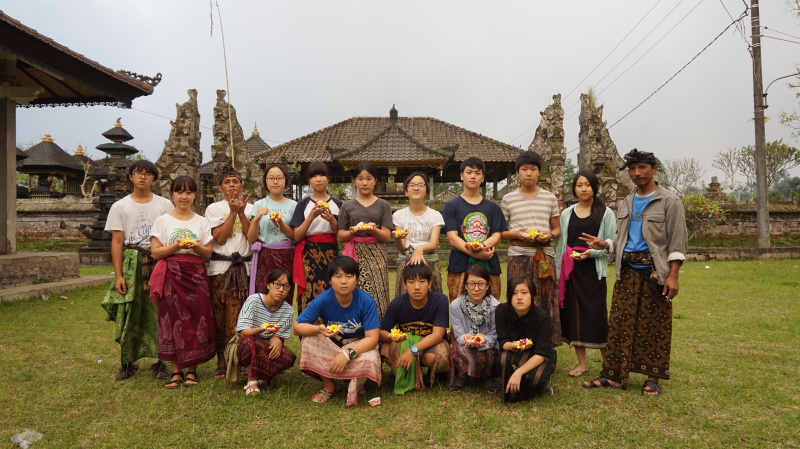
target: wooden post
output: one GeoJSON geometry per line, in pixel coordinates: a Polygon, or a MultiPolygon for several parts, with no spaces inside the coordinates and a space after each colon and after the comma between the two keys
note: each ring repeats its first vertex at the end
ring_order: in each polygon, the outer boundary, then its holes
{"type": "Polygon", "coordinates": [[[4,179],[0,188],[0,255],[12,255],[16,253],[16,145],[15,120],[16,104],[13,98],[0,98],[0,176],[4,179]]]}

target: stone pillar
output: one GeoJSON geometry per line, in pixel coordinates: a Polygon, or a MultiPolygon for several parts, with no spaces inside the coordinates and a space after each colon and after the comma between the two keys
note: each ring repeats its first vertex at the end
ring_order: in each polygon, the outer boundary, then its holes
{"type": "Polygon", "coordinates": [[[0,98],[0,174],[4,179],[0,188],[0,255],[12,255],[16,253],[16,144],[15,121],[16,104],[12,98],[0,98]]]}
{"type": "Polygon", "coordinates": [[[561,105],[561,94],[552,96],[553,103],[549,105],[540,113],[541,121],[537,129],[533,140],[527,150],[536,152],[541,156],[545,164],[542,168],[542,172],[538,181],[539,186],[553,193],[559,203],[563,203],[563,186],[565,175],[566,148],[564,146],[564,130],[563,126],[564,116],[564,111],[561,105]]]}

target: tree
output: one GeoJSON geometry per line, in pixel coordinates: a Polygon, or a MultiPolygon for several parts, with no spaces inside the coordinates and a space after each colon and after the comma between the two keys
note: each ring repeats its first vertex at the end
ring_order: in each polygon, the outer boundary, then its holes
{"type": "MultiPolygon", "coordinates": [[[[781,139],[766,144],[766,171],[767,189],[772,186],[781,172],[790,170],[800,164],[800,152],[797,148],[788,146],[781,139]]],[[[736,152],[735,159],[738,169],[745,177],[748,184],[755,184],[756,180],[756,158],[754,146],[748,146],[740,148],[736,152]]]]}
{"type": "Polygon", "coordinates": [[[705,172],[700,163],[696,158],[691,157],[679,159],[666,159],[663,161],[664,183],[666,187],[674,191],[679,197],[683,197],[688,194],[690,189],[694,187],[697,183],[701,179],[705,172]]]}
{"type": "Polygon", "coordinates": [[[712,162],[712,167],[716,168],[722,172],[724,177],[722,184],[723,188],[726,188],[730,190],[732,195],[737,202],[741,201],[742,194],[745,189],[736,187],[742,187],[736,183],[736,176],[739,172],[738,164],[736,162],[737,149],[733,148],[729,148],[729,149],[718,152],[712,162]]]}

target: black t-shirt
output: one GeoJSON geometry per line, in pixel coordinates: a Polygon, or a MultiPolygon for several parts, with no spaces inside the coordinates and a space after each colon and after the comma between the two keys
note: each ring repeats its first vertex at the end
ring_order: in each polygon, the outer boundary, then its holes
{"type": "Polygon", "coordinates": [[[411,333],[425,338],[433,332],[433,327],[449,328],[449,302],[448,297],[441,293],[429,291],[427,304],[422,309],[417,309],[412,306],[408,292],[395,298],[389,305],[381,322],[380,329],[388,332],[397,325],[403,333],[411,333]]]}
{"type": "Polygon", "coordinates": [[[555,352],[550,337],[550,317],[541,307],[534,305],[526,315],[519,317],[513,307],[507,303],[501,303],[495,310],[495,323],[497,331],[498,342],[501,348],[507,342],[517,341],[525,338],[533,341],[533,348],[534,353],[551,359],[555,352]]]}
{"type": "MultiPolygon", "coordinates": [[[[460,196],[445,204],[442,213],[445,223],[441,232],[445,234],[450,231],[458,231],[458,236],[469,243],[477,241],[482,243],[493,234],[507,230],[507,223],[500,207],[494,202],[484,198],[479,204],[470,204],[460,196]]],[[[461,273],[468,269],[470,256],[457,249],[452,249],[449,258],[448,272],[461,273]]],[[[502,274],[498,257],[496,253],[488,262],[490,274],[502,274]]]]}

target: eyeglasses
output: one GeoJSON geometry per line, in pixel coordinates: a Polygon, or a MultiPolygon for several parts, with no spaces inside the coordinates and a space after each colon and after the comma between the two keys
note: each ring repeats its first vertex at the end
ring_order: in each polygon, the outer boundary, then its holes
{"type": "Polygon", "coordinates": [[[291,288],[291,284],[286,283],[286,284],[281,283],[277,282],[273,282],[271,285],[277,290],[287,290],[291,288]]]}
{"type": "Polygon", "coordinates": [[[131,175],[135,177],[138,177],[148,179],[152,178],[155,176],[153,174],[147,171],[134,171],[131,175]]]}
{"type": "Polygon", "coordinates": [[[426,187],[426,184],[422,183],[411,183],[409,184],[408,185],[408,189],[422,189],[426,187]]]}
{"type": "Polygon", "coordinates": [[[487,282],[467,282],[466,284],[467,288],[480,290],[486,288],[488,284],[487,282]]]}
{"type": "Polygon", "coordinates": [[[268,182],[276,182],[284,181],[285,179],[285,177],[281,177],[283,176],[279,177],[268,177],[266,178],[268,182]]]}

